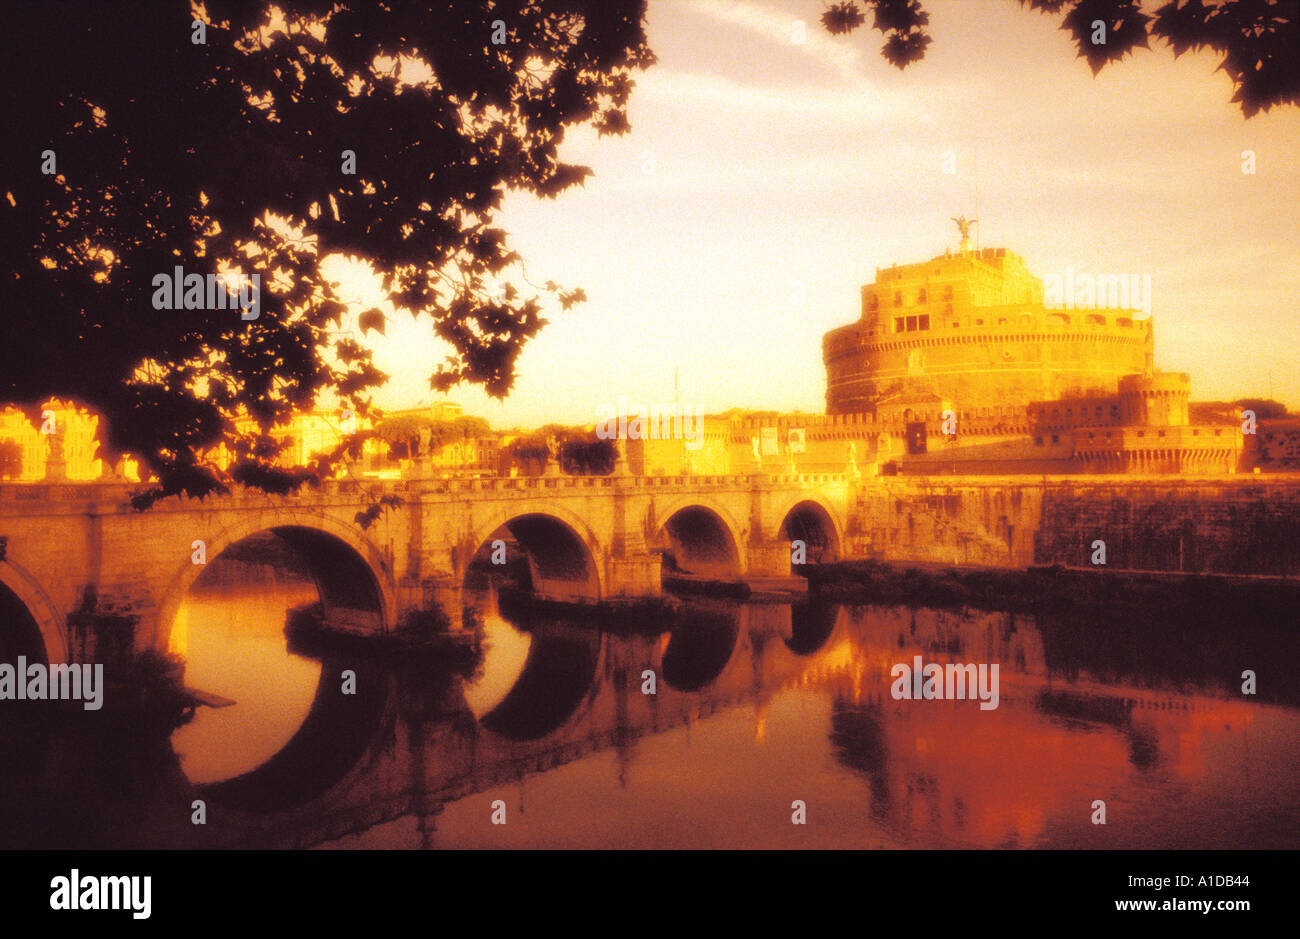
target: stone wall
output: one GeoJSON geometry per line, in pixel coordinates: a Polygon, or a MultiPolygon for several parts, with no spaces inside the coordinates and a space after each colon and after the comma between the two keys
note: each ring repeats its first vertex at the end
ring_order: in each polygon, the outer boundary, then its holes
{"type": "Polygon", "coordinates": [[[858,492],[851,519],[860,555],[882,559],[1001,566],[1057,563],[1090,568],[1094,541],[1105,541],[1107,569],[1300,576],[1300,475],[1274,475],[1263,481],[1257,476],[1214,479],[1058,476],[1037,479],[959,477],[942,479],[893,477],[864,480],[858,492]]]}

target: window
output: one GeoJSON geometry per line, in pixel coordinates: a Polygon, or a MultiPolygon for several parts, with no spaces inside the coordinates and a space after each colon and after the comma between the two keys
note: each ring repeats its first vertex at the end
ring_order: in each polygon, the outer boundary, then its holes
{"type": "Polygon", "coordinates": [[[894,332],[904,332],[904,319],[901,317],[894,317],[894,332]]]}
{"type": "Polygon", "coordinates": [[[954,321],[951,325],[955,329],[960,327],[960,323],[958,321],[954,321]]]}
{"type": "Polygon", "coordinates": [[[870,311],[874,311],[878,309],[878,298],[873,292],[867,296],[867,309],[870,311]]]}
{"type": "Polygon", "coordinates": [[[925,288],[920,288],[918,295],[918,303],[923,304],[927,302],[927,292],[925,288]]]}
{"type": "Polygon", "coordinates": [[[897,307],[902,305],[902,295],[901,291],[895,291],[894,296],[894,306],[897,307]]]}
{"type": "Polygon", "coordinates": [[[977,326],[981,326],[985,325],[984,320],[981,318],[975,320],[977,326]]]}
{"type": "Polygon", "coordinates": [[[1060,440],[1059,435],[1053,434],[1051,437],[1052,444],[1059,444],[1060,440]]]}
{"type": "Polygon", "coordinates": [[[919,329],[924,330],[930,330],[930,318],[928,314],[919,316],[919,329]]]}
{"type": "Polygon", "coordinates": [[[998,319],[998,325],[1006,325],[1008,320],[1004,317],[998,319]]]}
{"type": "Polygon", "coordinates": [[[906,319],[906,331],[916,331],[918,327],[918,318],[915,316],[908,316],[906,319]]]}
{"type": "Polygon", "coordinates": [[[944,299],[949,300],[953,299],[953,288],[951,285],[947,285],[944,289],[944,299]]]}
{"type": "Polygon", "coordinates": [[[1042,446],[1044,442],[1044,438],[1040,436],[1034,438],[1034,444],[1037,446],[1042,446]]]}

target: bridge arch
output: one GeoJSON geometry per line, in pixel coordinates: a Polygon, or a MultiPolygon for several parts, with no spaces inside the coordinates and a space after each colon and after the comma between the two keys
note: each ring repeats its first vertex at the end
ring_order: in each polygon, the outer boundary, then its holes
{"type": "Polygon", "coordinates": [[[603,555],[598,539],[586,521],[565,506],[531,501],[501,507],[473,530],[471,552],[457,574],[463,578],[468,564],[492,539],[494,533],[504,527],[527,554],[536,592],[566,598],[580,597],[597,601],[606,595],[606,585],[601,562],[603,555]]]}
{"type": "Polygon", "coordinates": [[[678,567],[685,571],[709,575],[742,575],[746,568],[742,546],[744,542],[739,525],[726,509],[707,500],[686,498],[670,503],[668,510],[656,513],[659,519],[655,537],[657,546],[671,550],[678,567]]]}
{"type": "MultiPolygon", "coordinates": [[[[318,511],[290,508],[270,513],[258,512],[247,518],[241,518],[204,539],[208,563],[215,561],[227,548],[251,536],[267,532],[278,534],[301,556],[316,582],[324,605],[351,608],[359,601],[377,607],[379,617],[378,628],[385,631],[393,629],[397,618],[397,592],[391,570],[378,550],[359,527],[318,511]],[[346,570],[346,576],[323,579],[321,575],[325,567],[346,570]]],[[[193,564],[189,552],[170,581],[161,604],[155,648],[166,649],[177,613],[191,587],[205,569],[205,565],[193,564]]]]}
{"type": "Polygon", "coordinates": [[[796,539],[803,540],[808,547],[808,561],[812,563],[839,560],[843,555],[843,525],[833,507],[815,494],[801,493],[793,497],[776,516],[780,519],[774,538],[781,542],[788,542],[796,539]]]}
{"type": "MultiPolygon", "coordinates": [[[[12,613],[20,623],[20,629],[34,629],[39,635],[46,661],[50,663],[67,663],[69,654],[65,618],[58,610],[49,595],[32,575],[10,558],[0,563],[0,619],[7,620],[12,613]],[[4,610],[5,605],[16,607],[12,610],[4,610]],[[23,622],[24,616],[31,622],[23,622]]],[[[7,623],[0,621],[0,628],[7,628],[7,623]]]]}

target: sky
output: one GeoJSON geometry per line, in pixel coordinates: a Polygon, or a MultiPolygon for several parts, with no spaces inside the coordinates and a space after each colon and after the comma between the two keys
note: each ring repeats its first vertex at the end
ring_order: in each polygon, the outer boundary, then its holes
{"type": "MultiPolygon", "coordinates": [[[[614,407],[673,403],[710,413],[734,407],[824,412],[823,333],[859,317],[859,290],[883,266],[921,261],[958,246],[952,215],[978,216],[978,243],[1017,251],[1039,277],[1064,273],[1149,275],[1158,369],[1191,372],[1193,401],[1268,395],[1300,410],[1300,262],[1300,110],[1278,107],[1246,121],[1212,52],[1175,57],[1161,42],[1093,75],[1054,16],[1026,10],[1012,0],[925,0],[933,40],[924,59],[900,72],[880,57],[881,34],[867,28],[833,38],[819,24],[822,0],[650,0],[646,32],[659,63],[639,76],[629,105],[630,133],[601,139],[585,128],[568,133],[560,157],[591,167],[595,175],[551,201],[511,194],[499,216],[532,281],[583,287],[589,300],[570,309],[547,308],[548,326],[523,350],[512,394],[503,402],[465,384],[444,396],[499,427],[591,423],[614,407]],[[1243,173],[1243,151],[1254,153],[1255,173],[1243,173]]],[[[389,408],[442,400],[429,390],[428,377],[447,351],[431,334],[427,323],[402,314],[375,343],[377,364],[393,377],[376,399],[389,408]]],[[[361,310],[374,303],[363,280],[343,275],[361,310]]]]}

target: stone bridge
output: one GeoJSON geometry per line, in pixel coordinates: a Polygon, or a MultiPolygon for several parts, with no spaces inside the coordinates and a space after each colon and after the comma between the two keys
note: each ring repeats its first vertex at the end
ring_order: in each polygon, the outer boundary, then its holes
{"type": "Polygon", "coordinates": [[[778,476],[674,477],[537,477],[366,482],[331,481],[289,497],[244,490],[202,500],[168,499],[138,513],[128,504],[135,487],[121,484],[0,484],[0,661],[21,653],[54,661],[103,661],[116,651],[166,649],[176,612],[205,565],[239,542],[272,531],[298,554],[315,579],[327,619],[391,631],[406,612],[439,603],[456,621],[469,563],[505,549],[525,554],[534,592],[551,598],[592,600],[658,595],[665,554],[680,571],[728,580],[790,575],[793,540],[805,541],[809,563],[844,557],[855,480],[840,474],[778,476]],[[375,506],[379,514],[367,523],[362,514],[375,506]]]}

